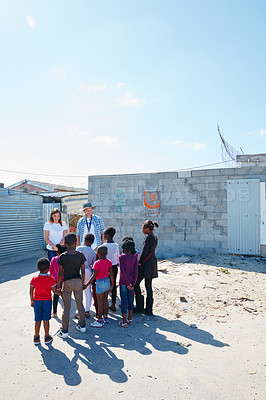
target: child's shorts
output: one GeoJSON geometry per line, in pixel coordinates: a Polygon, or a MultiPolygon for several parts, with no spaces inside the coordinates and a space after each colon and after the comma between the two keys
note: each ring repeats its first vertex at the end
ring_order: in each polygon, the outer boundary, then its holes
{"type": "Polygon", "coordinates": [[[34,300],[34,305],[35,321],[47,321],[51,319],[52,301],[53,300],[34,300]]]}
{"type": "Polygon", "coordinates": [[[96,279],[96,294],[101,294],[107,292],[111,289],[111,286],[109,277],[101,279],[96,279]]]}

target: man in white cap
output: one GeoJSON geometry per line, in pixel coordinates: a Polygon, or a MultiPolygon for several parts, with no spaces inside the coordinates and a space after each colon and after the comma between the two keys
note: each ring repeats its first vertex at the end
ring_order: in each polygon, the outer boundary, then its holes
{"type": "Polygon", "coordinates": [[[102,234],[105,228],[102,218],[96,215],[92,214],[92,210],[96,208],[91,202],[88,202],[83,205],[84,216],[78,221],[77,228],[77,246],[84,245],[84,238],[87,233],[91,233],[95,236],[95,240],[91,247],[94,249],[102,244],[102,234]]]}

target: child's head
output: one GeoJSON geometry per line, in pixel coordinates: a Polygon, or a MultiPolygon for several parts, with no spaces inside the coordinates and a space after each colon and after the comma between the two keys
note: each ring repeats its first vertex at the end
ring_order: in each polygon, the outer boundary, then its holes
{"type": "Polygon", "coordinates": [[[109,227],[105,229],[103,233],[105,241],[106,240],[110,240],[110,239],[112,240],[116,232],[116,229],[113,227],[109,227]]]}
{"type": "Polygon", "coordinates": [[[67,248],[71,247],[75,247],[77,239],[76,240],[76,235],[73,233],[67,233],[64,238],[65,244],[67,248]]]}
{"type": "Polygon", "coordinates": [[[135,241],[134,240],[132,236],[126,236],[122,238],[122,242],[126,241],[127,240],[135,241]]]}
{"type": "Polygon", "coordinates": [[[153,222],[152,220],[147,220],[143,222],[142,226],[142,230],[144,234],[147,234],[153,232],[155,226],[156,227],[158,228],[159,226],[157,222],[153,222]]]}
{"type": "Polygon", "coordinates": [[[121,246],[122,248],[123,253],[128,254],[135,254],[135,244],[133,240],[125,239],[127,240],[123,241],[121,246]]]}
{"type": "Polygon", "coordinates": [[[94,235],[90,233],[89,233],[85,235],[84,239],[84,243],[85,245],[90,246],[94,243],[94,239],[95,239],[94,235]]]}
{"type": "Polygon", "coordinates": [[[99,259],[105,259],[108,252],[107,247],[103,245],[100,245],[97,250],[97,254],[99,259]]]}
{"type": "Polygon", "coordinates": [[[56,246],[58,249],[57,253],[59,254],[57,255],[60,255],[65,252],[67,251],[67,249],[66,245],[57,244],[56,246]]]}
{"type": "Polygon", "coordinates": [[[37,262],[37,269],[38,269],[40,273],[48,273],[48,272],[50,268],[50,263],[48,259],[46,258],[40,258],[37,262]]]}

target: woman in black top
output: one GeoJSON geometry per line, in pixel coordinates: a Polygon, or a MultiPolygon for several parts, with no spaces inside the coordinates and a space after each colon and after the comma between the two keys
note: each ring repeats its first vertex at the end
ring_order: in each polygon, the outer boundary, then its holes
{"type": "Polygon", "coordinates": [[[142,231],[147,236],[144,241],[142,250],[139,261],[139,265],[138,278],[136,284],[134,288],[136,297],[136,307],[134,310],[135,313],[144,313],[148,315],[153,315],[152,311],[153,305],[152,279],[158,277],[157,263],[157,259],[155,255],[155,251],[157,244],[157,237],[153,233],[154,227],[158,227],[158,223],[148,220],[143,222],[142,231]],[[146,307],[144,310],[144,296],[141,294],[140,283],[145,278],[145,286],[147,294],[146,303],[146,307]]]}

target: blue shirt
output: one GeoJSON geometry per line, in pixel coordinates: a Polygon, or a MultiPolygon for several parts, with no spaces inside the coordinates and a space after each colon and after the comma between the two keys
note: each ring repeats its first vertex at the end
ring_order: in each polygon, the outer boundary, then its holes
{"type": "MultiPolygon", "coordinates": [[[[101,234],[104,230],[105,229],[103,221],[101,217],[92,214],[91,219],[92,217],[92,224],[94,225],[95,229],[95,235],[96,235],[95,239],[97,246],[100,246],[102,243],[101,234]]],[[[84,234],[84,230],[86,223],[86,216],[85,216],[79,220],[77,226],[77,236],[81,237],[80,238],[80,243],[82,243],[84,238],[83,239],[84,234]]]]}

